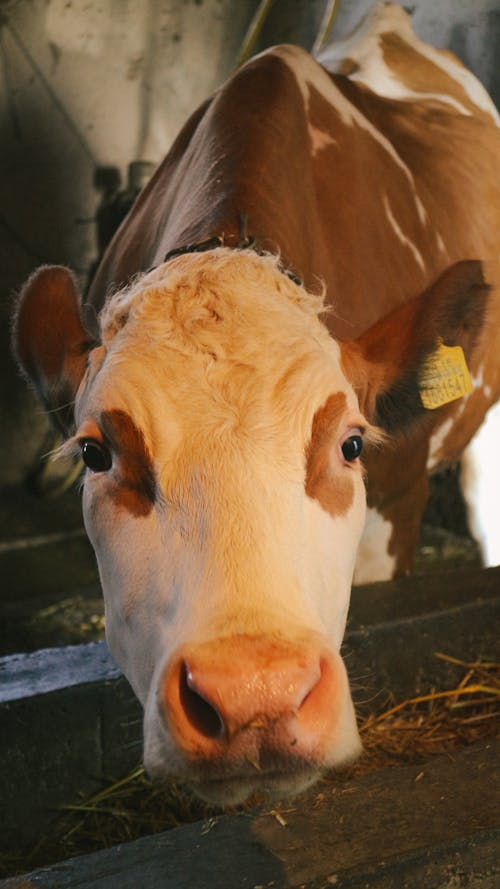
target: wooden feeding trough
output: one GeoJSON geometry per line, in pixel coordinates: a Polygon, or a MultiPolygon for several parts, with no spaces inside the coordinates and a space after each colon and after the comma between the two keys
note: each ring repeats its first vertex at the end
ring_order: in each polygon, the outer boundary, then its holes
{"type": "Polygon", "coordinates": [[[498,721],[498,674],[495,667],[500,586],[500,569],[432,575],[355,589],[344,649],[354,688],[367,754],[344,775],[330,776],[297,800],[224,814],[209,812],[183,799],[184,817],[198,821],[164,832],[176,815],[166,814],[164,801],[137,771],[140,713],[102,644],[3,659],[2,767],[10,817],[3,837],[5,858],[12,871],[32,871],[31,876],[13,877],[0,883],[2,889],[17,887],[83,887],[95,889],[178,887],[330,887],[475,886],[492,889],[499,878],[498,845],[500,823],[494,731],[498,721]],[[105,849],[80,855],[96,846],[94,841],[78,846],[74,841],[93,825],[105,849]],[[57,813],[51,834],[63,842],[47,853],[46,826],[57,813]],[[143,827],[134,826],[133,806],[149,812],[143,827]],[[31,692],[32,670],[44,666],[45,674],[31,692]],[[14,861],[13,850],[24,843],[23,859],[14,861]],[[125,830],[113,833],[120,819],[125,830]],[[52,854],[60,863],[48,864],[52,854]]]}

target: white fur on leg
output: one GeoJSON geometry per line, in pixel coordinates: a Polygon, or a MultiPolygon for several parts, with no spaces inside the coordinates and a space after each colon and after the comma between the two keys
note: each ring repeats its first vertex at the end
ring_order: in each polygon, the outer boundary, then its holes
{"type": "Polygon", "coordinates": [[[492,566],[500,564],[500,402],[497,402],[489,411],[484,422],[463,454],[461,464],[461,486],[468,511],[469,525],[473,535],[479,544],[485,566],[492,566]]]}

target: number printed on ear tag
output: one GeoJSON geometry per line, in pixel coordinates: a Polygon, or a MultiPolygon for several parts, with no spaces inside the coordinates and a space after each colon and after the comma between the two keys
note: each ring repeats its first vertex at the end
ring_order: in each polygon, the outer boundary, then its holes
{"type": "Polygon", "coordinates": [[[432,410],[472,392],[473,387],[463,351],[460,346],[447,347],[440,340],[436,349],[429,355],[424,364],[420,375],[419,388],[422,403],[425,408],[432,410]]]}

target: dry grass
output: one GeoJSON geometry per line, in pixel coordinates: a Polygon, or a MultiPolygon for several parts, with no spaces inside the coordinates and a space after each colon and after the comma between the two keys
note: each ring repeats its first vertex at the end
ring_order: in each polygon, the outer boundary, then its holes
{"type": "Polygon", "coordinates": [[[461,679],[455,687],[445,690],[432,689],[428,694],[417,696],[395,704],[377,714],[372,714],[359,726],[365,754],[350,768],[350,774],[359,774],[396,764],[422,761],[432,755],[446,753],[494,736],[498,733],[500,718],[500,663],[465,662],[437,652],[435,656],[446,661],[460,669],[461,679]]]}
{"type": "MultiPolygon", "coordinates": [[[[443,690],[433,689],[427,694],[396,703],[378,714],[372,714],[360,726],[365,752],[361,759],[342,775],[331,776],[330,782],[344,781],[358,775],[397,764],[423,761],[436,754],[447,753],[470,744],[490,738],[498,732],[500,712],[500,664],[479,662],[469,663],[438,653],[437,657],[446,660],[460,671],[461,679],[454,688],[443,690]]],[[[60,860],[111,846],[212,816],[216,813],[186,794],[173,782],[162,788],[153,786],[145,776],[141,767],[85,801],[66,808],[60,818],[53,823],[34,848],[22,855],[12,855],[4,865],[5,875],[27,871],[60,860]]]]}

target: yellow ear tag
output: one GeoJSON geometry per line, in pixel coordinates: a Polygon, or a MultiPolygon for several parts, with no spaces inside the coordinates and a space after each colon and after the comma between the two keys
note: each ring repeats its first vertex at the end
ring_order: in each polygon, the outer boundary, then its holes
{"type": "Polygon", "coordinates": [[[461,346],[447,347],[439,339],[437,347],[427,358],[422,368],[419,383],[419,389],[422,403],[425,408],[432,410],[451,402],[471,392],[473,387],[463,351],[461,346]]]}

